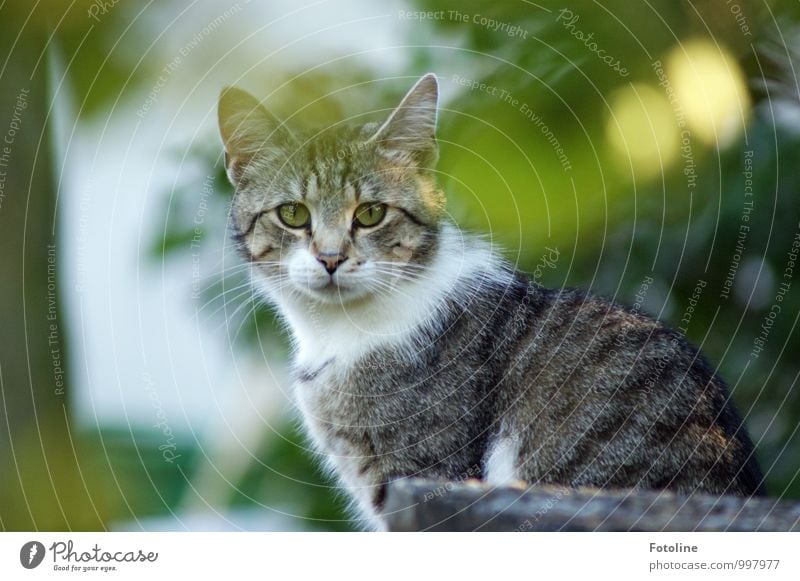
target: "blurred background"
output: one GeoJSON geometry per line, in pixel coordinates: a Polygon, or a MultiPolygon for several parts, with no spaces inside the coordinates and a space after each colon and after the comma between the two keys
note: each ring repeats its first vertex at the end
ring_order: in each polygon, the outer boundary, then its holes
{"type": "Polygon", "coordinates": [[[465,228],[487,233],[517,266],[546,286],[580,286],[639,308],[683,331],[720,368],[750,429],[773,497],[800,498],[800,356],[800,263],[800,173],[800,107],[796,66],[800,49],[800,5],[795,1],[737,0],[609,2],[286,0],[122,3],[56,0],[46,3],[1,3],[0,141],[0,528],[10,530],[355,530],[335,483],[325,476],[301,433],[286,377],[287,339],[273,311],[255,301],[227,235],[229,187],[224,178],[215,104],[221,87],[234,84],[265,98],[269,109],[293,126],[322,126],[345,119],[361,122],[383,118],[421,73],[436,72],[442,85],[440,182],[448,193],[450,217],[465,228]]]}

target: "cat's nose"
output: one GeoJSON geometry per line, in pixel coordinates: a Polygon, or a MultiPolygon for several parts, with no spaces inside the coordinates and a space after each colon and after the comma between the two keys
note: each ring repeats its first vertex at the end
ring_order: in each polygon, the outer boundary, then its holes
{"type": "Polygon", "coordinates": [[[317,260],[323,264],[328,273],[332,275],[337,269],[348,257],[340,253],[322,252],[317,255],[317,260]]]}

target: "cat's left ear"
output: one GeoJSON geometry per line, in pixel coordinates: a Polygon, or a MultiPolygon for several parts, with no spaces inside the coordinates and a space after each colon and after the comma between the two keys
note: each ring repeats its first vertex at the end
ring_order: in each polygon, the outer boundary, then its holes
{"type": "Polygon", "coordinates": [[[428,73],[416,82],[386,121],[369,140],[377,143],[388,156],[397,158],[402,161],[409,160],[421,167],[432,167],[436,163],[438,156],[438,149],[435,135],[436,131],[438,102],[438,82],[434,73],[428,73]]]}
{"type": "Polygon", "coordinates": [[[228,175],[232,183],[236,184],[241,177],[245,167],[256,157],[268,159],[281,152],[293,142],[293,138],[289,130],[267,111],[257,99],[245,91],[232,87],[226,87],[221,93],[218,106],[218,119],[220,132],[225,148],[225,164],[228,175]]]}

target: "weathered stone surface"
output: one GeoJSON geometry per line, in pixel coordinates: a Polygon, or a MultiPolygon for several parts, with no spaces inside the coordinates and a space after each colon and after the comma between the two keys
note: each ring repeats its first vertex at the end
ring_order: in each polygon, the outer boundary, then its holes
{"type": "Polygon", "coordinates": [[[457,482],[441,482],[426,480],[403,480],[391,484],[387,491],[385,511],[390,530],[401,531],[674,531],[800,531],[800,502],[784,501],[774,499],[703,495],[681,496],[670,492],[625,490],[576,489],[548,486],[527,487],[524,483],[498,488],[477,481],[457,482]]]}

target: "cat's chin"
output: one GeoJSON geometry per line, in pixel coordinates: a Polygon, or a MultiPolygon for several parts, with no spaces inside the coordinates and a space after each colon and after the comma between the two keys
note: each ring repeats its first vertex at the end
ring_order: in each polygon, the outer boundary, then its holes
{"type": "Polygon", "coordinates": [[[348,305],[362,302],[370,299],[371,295],[362,289],[331,283],[317,287],[305,287],[298,285],[297,288],[301,295],[313,302],[330,305],[348,305]]]}

